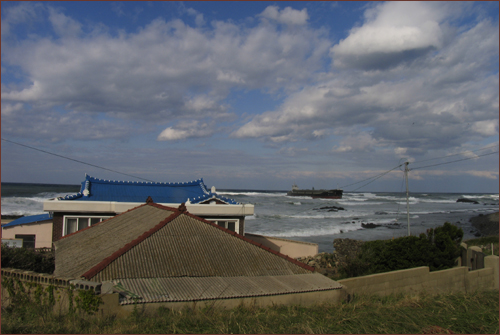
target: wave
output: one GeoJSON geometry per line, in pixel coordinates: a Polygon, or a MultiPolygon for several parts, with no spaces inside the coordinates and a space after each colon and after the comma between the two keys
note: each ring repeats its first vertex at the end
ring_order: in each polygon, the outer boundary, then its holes
{"type": "Polygon", "coordinates": [[[13,197],[1,197],[1,215],[28,215],[41,214],[45,213],[43,210],[43,202],[53,198],[63,197],[69,194],[75,194],[73,193],[65,193],[43,192],[30,197],[15,196],[13,197]]]}
{"type": "Polygon", "coordinates": [[[487,194],[483,195],[462,195],[463,198],[472,199],[484,199],[499,200],[499,195],[497,194],[487,194]]]}
{"type": "Polygon", "coordinates": [[[449,199],[451,200],[441,199],[418,199],[422,202],[427,203],[447,203],[451,204],[452,203],[456,203],[456,198],[455,200],[449,199]]]}
{"type": "Polygon", "coordinates": [[[378,205],[382,205],[386,203],[378,202],[361,202],[343,201],[339,201],[339,204],[349,206],[363,206],[378,205]]]}
{"type": "Polygon", "coordinates": [[[241,191],[243,192],[233,191],[227,191],[229,192],[223,191],[217,191],[217,194],[224,196],[246,196],[251,197],[255,196],[264,197],[281,197],[286,196],[286,193],[276,193],[256,192],[249,192],[241,191]]]}
{"type": "Polygon", "coordinates": [[[353,231],[363,229],[360,224],[353,225],[331,226],[326,227],[306,228],[294,228],[287,231],[279,232],[281,231],[268,231],[261,230],[249,232],[250,233],[268,236],[285,238],[290,237],[304,237],[315,236],[334,235],[344,233],[349,231],[353,231]]]}

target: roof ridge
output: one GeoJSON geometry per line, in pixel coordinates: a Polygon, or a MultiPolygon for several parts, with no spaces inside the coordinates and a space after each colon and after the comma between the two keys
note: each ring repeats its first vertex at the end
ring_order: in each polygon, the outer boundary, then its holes
{"type": "Polygon", "coordinates": [[[170,214],[168,217],[161,221],[155,226],[127,244],[110,255],[82,275],[84,277],[89,280],[105,268],[112,262],[116,259],[124,254],[162,228],[167,224],[175,219],[185,212],[180,211],[182,210],[172,208],[154,203],[150,203],[146,205],[166,210],[174,210],[174,213],[170,214]]]}
{"type": "Polygon", "coordinates": [[[179,186],[194,185],[198,185],[203,184],[203,179],[201,178],[187,182],[163,182],[141,181],[136,181],[114,180],[110,180],[102,179],[90,176],[91,175],[86,174],[85,181],[100,182],[115,184],[120,184],[139,185],[143,186],[160,185],[179,186]]]}
{"type": "MultiPolygon", "coordinates": [[[[69,236],[71,236],[78,233],[86,230],[96,226],[111,219],[113,219],[117,217],[127,213],[131,211],[147,205],[152,205],[150,204],[145,203],[130,209],[126,211],[111,217],[107,219],[94,224],[90,226],[77,231],[67,235],[61,237],[61,239],[63,239],[69,236]]],[[[165,207],[161,209],[175,210],[175,209],[167,207],[168,206],[163,206],[161,207],[165,207]]]]}
{"type": "MultiPolygon", "coordinates": [[[[187,211],[184,202],[177,208],[173,208],[155,203],[147,203],[120,214],[121,215],[140,207],[145,206],[150,206],[165,210],[172,211],[174,212],[149,230],[145,232],[110,255],[94,266],[83,274],[81,276],[89,280],[103,270],[115,260],[161,229],[167,224],[173,221],[181,215],[185,215],[204,223],[208,224],[248,243],[252,244],[286,260],[311,272],[315,272],[315,268],[305,264],[290,257],[245,237],[235,232],[220,226],[212,222],[192,214],[187,211]]],[[[91,228],[93,227],[89,227],[79,231],[91,228]]]]}
{"type": "MultiPolygon", "coordinates": [[[[209,190],[205,184],[203,178],[185,182],[158,182],[140,181],[110,180],[95,178],[85,173],[85,178],[82,182],[78,193],[70,194],[56,198],[59,200],[104,201],[123,201],[124,196],[121,192],[125,189],[132,188],[127,191],[133,194],[138,193],[135,197],[128,194],[126,198],[134,198],[135,200],[130,202],[137,202],[137,195],[145,193],[149,190],[164,198],[173,200],[168,202],[180,203],[189,200],[194,204],[209,200],[215,198],[226,204],[239,204],[236,200],[225,197],[209,190]],[[103,189],[109,193],[104,193],[103,189]]],[[[147,194],[151,196],[154,194],[147,194]]]]}

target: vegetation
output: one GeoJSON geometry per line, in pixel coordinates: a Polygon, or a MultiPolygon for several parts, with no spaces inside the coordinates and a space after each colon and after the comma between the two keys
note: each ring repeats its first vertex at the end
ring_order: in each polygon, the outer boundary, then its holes
{"type": "Polygon", "coordinates": [[[14,248],[1,244],[1,268],[13,268],[32,271],[40,273],[46,273],[53,274],[55,266],[54,254],[50,251],[46,252],[36,252],[35,250],[27,248],[14,248]]]}
{"type": "Polygon", "coordinates": [[[2,308],[2,333],[88,333],[120,334],[131,333],[143,334],[172,333],[288,333],[337,333],[342,334],[359,333],[436,333],[485,333],[490,334],[499,333],[499,290],[482,292],[445,294],[436,296],[422,295],[394,295],[386,297],[364,296],[356,296],[352,302],[335,305],[318,305],[310,307],[288,306],[275,306],[264,308],[242,306],[234,309],[224,309],[214,306],[199,310],[185,309],[177,312],[161,307],[154,313],[141,313],[138,308],[129,317],[121,319],[83,313],[70,313],[62,314],[54,313],[32,301],[17,305],[13,308],[2,308]]]}
{"type": "Polygon", "coordinates": [[[467,245],[468,247],[473,246],[477,246],[482,248],[484,253],[487,255],[491,255],[491,244],[493,244],[493,254],[499,256],[499,236],[497,235],[493,235],[495,236],[490,236],[477,238],[464,241],[467,245]]]}
{"type": "Polygon", "coordinates": [[[354,277],[397,270],[412,268],[422,266],[429,266],[431,271],[446,269],[451,268],[455,265],[456,259],[461,255],[461,248],[460,244],[463,236],[463,230],[447,222],[443,226],[427,230],[426,234],[422,234],[418,237],[414,236],[403,237],[392,240],[379,240],[366,242],[362,245],[359,253],[354,257],[347,259],[347,261],[339,270],[340,278],[354,277]]]}

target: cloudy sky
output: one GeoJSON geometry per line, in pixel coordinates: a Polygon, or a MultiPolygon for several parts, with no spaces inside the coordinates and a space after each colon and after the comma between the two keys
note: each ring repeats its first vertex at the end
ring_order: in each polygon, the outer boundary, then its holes
{"type": "Polygon", "coordinates": [[[499,90],[499,2],[105,2],[96,2],[2,2],[1,23],[1,156],[2,182],[79,184],[86,174],[99,178],[118,180],[139,180],[110,170],[150,180],[169,182],[189,181],[202,177],[207,185],[222,188],[286,190],[295,182],[302,188],[343,188],[347,191],[402,191],[404,175],[398,165],[409,161],[410,192],[498,192],[499,90]],[[86,165],[60,156],[94,165],[86,165]]]}

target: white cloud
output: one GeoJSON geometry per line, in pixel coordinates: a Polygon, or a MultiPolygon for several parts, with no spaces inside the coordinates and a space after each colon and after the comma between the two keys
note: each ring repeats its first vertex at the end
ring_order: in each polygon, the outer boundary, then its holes
{"type": "Polygon", "coordinates": [[[303,25],[307,24],[307,20],[310,19],[306,9],[298,10],[292,9],[291,7],[287,7],[281,10],[280,10],[278,6],[268,6],[260,15],[265,18],[277,21],[277,22],[288,25],[303,25]]]}
{"type": "Polygon", "coordinates": [[[498,172],[490,171],[479,171],[473,170],[471,171],[466,171],[465,173],[473,176],[485,178],[494,180],[498,180],[499,174],[498,172]]]}
{"type": "Polygon", "coordinates": [[[23,108],[23,104],[21,103],[18,103],[14,104],[2,104],[1,109],[1,113],[2,117],[6,117],[11,115],[18,111],[19,111],[23,108]]]}
{"type": "Polygon", "coordinates": [[[158,141],[168,141],[183,140],[188,138],[205,137],[209,136],[215,133],[217,129],[214,122],[209,123],[194,121],[183,121],[178,124],[176,128],[172,127],[169,127],[162,131],[157,138],[158,141]]]}
{"type": "MultiPolygon", "coordinates": [[[[230,107],[225,100],[232,90],[265,90],[269,92],[292,91],[313,78],[315,73],[322,65],[322,59],[331,45],[322,32],[304,27],[300,33],[281,30],[274,26],[262,22],[253,27],[246,27],[215,20],[211,29],[192,28],[180,20],[165,21],[159,18],[131,33],[120,32],[114,35],[105,27],[93,30],[91,34],[84,35],[81,31],[89,31],[81,23],[47,5],[43,5],[45,9],[45,18],[52,26],[54,32],[64,37],[60,39],[35,38],[18,43],[12,43],[2,50],[2,63],[8,66],[17,66],[24,72],[26,81],[17,86],[2,86],[2,100],[11,103],[30,103],[37,107],[62,106],[66,109],[90,114],[104,113],[109,117],[147,120],[166,124],[178,119],[211,117],[216,119],[227,116],[230,107]]],[[[284,9],[278,13],[277,20],[298,24],[307,18],[307,12],[284,9]]],[[[186,10],[188,14],[196,16],[198,24],[202,23],[202,14],[192,10],[186,10]]]]}
{"type": "Polygon", "coordinates": [[[366,12],[366,20],[363,26],[353,28],[348,37],[342,40],[336,45],[332,47],[331,52],[335,66],[342,67],[380,68],[393,67],[403,61],[421,56],[429,50],[441,48],[443,36],[440,26],[440,21],[443,17],[442,12],[439,7],[432,3],[426,2],[385,2],[366,12]]]}
{"type": "Polygon", "coordinates": [[[67,16],[57,11],[53,8],[49,8],[49,18],[48,18],[52,25],[54,30],[59,36],[66,37],[73,36],[77,36],[81,34],[81,24],[67,16]]]}
{"type": "MultiPolygon", "coordinates": [[[[372,47],[380,47],[403,56],[402,61],[386,69],[373,67],[349,70],[334,67],[333,71],[322,79],[290,95],[274,111],[268,111],[256,116],[231,134],[238,138],[259,138],[271,141],[277,138],[289,141],[311,140],[316,138],[310,134],[315,131],[322,131],[326,134],[335,134],[334,152],[341,153],[388,148],[395,156],[421,154],[429,150],[452,149],[470,141],[478,141],[498,134],[498,75],[496,71],[498,60],[498,25],[485,20],[476,22],[451,34],[448,28],[446,43],[436,40],[431,32],[438,23],[447,21],[447,5],[423,3],[402,3],[384,3],[369,11],[364,25],[352,31],[346,40],[353,36],[360,38],[368,36],[358,32],[363,30],[384,32],[390,24],[398,27],[404,24],[420,29],[416,39],[403,39],[393,35],[395,41],[380,41],[372,47]],[[431,54],[409,55],[404,51],[428,45],[436,48],[431,54]],[[411,13],[416,14],[406,21],[411,13]],[[461,72],[465,74],[453,75],[461,72]]],[[[367,39],[365,49],[342,49],[352,56],[358,51],[368,50],[367,55],[383,50],[371,49],[367,39]]],[[[457,16],[457,9],[452,15],[457,16]]]]}
{"type": "Polygon", "coordinates": [[[339,145],[333,147],[332,151],[335,153],[356,152],[365,152],[372,151],[377,144],[377,141],[373,138],[372,138],[370,134],[366,132],[360,132],[356,135],[349,135],[344,138],[339,145]]]}
{"type": "MultiPolygon", "coordinates": [[[[265,152],[274,151],[269,161],[280,156],[301,158],[307,154],[307,164],[314,164],[318,152],[321,157],[334,156],[336,162],[355,160],[361,166],[369,162],[377,169],[395,159],[421,157],[430,151],[451,152],[469,142],[478,143],[498,134],[498,24],[475,17],[462,27],[455,27],[448,10],[453,6],[458,8],[452,15],[458,18],[463,5],[458,3],[399,3],[371,4],[363,22],[335,45],[325,29],[316,29],[308,24],[311,11],[269,6],[254,20],[238,23],[231,21],[213,21],[206,25],[204,15],[193,9],[184,9],[181,14],[189,16],[186,21],[157,19],[134,30],[118,31],[103,24],[89,25],[39,2],[35,11],[31,3],[23,3],[9,14],[3,11],[2,26],[10,36],[21,21],[41,20],[53,30],[43,36],[36,32],[28,38],[2,40],[2,76],[18,76],[7,85],[2,84],[2,134],[57,141],[72,140],[127,139],[138,134],[152,134],[159,141],[181,141],[194,138],[204,145],[212,135],[215,142],[228,136],[263,140],[265,152]],[[259,101],[243,102],[251,106],[240,111],[238,97],[259,92],[271,101],[267,110],[260,110],[259,101]]],[[[229,145],[246,145],[254,151],[261,150],[253,141],[233,140],[229,145]]],[[[263,165],[262,170],[273,170],[263,165]]]]}
{"type": "Polygon", "coordinates": [[[491,120],[479,121],[475,122],[472,126],[472,130],[477,133],[484,136],[493,136],[497,135],[498,137],[499,129],[499,120],[497,119],[495,120],[491,120]]]}
{"type": "Polygon", "coordinates": [[[188,14],[195,17],[195,22],[198,27],[200,27],[204,25],[205,23],[204,15],[201,13],[191,8],[189,8],[186,10],[188,14]]]}

